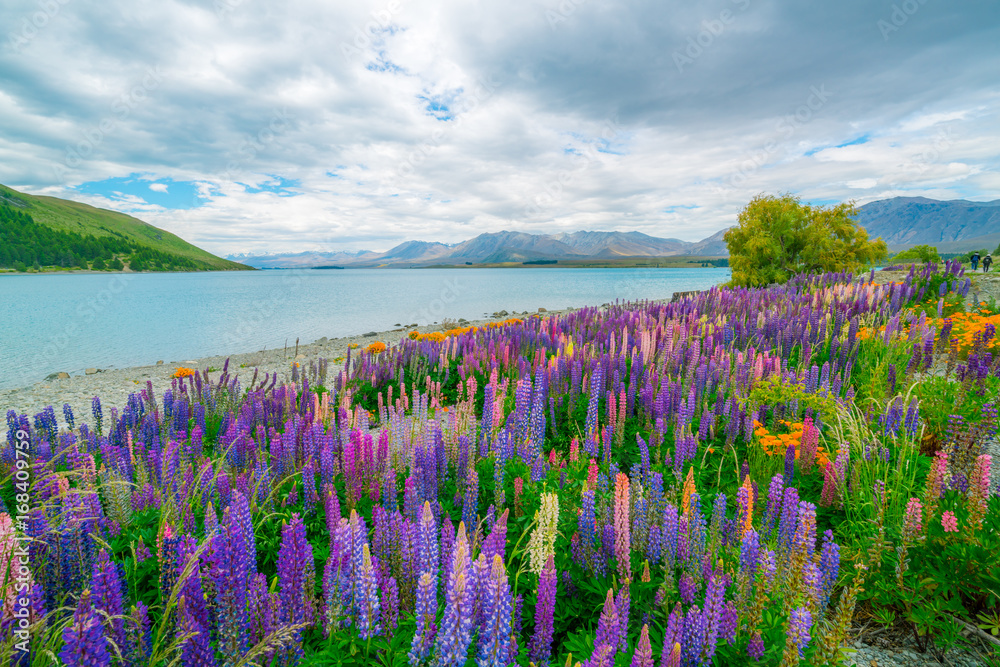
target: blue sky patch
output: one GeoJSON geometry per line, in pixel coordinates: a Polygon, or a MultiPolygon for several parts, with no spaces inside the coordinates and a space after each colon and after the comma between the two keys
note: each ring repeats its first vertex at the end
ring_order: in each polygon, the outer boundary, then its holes
{"type": "Polygon", "coordinates": [[[129,202],[136,198],[150,204],[173,210],[185,210],[199,207],[207,201],[198,192],[197,183],[192,181],[175,181],[169,178],[152,179],[150,175],[133,173],[125,177],[118,177],[84,183],[73,188],[79,192],[101,196],[114,201],[129,202]]]}
{"type": "Polygon", "coordinates": [[[252,186],[244,183],[240,183],[244,188],[247,193],[255,194],[263,192],[268,192],[276,194],[286,197],[298,195],[302,193],[296,191],[292,191],[291,188],[297,188],[301,186],[300,180],[294,179],[285,179],[284,177],[271,175],[270,179],[259,184],[259,186],[252,186]]]}

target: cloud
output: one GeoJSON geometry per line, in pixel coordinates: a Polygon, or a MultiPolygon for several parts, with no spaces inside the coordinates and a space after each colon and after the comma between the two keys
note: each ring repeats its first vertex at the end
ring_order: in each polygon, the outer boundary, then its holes
{"type": "Polygon", "coordinates": [[[644,0],[515,0],[469,8],[456,0],[363,0],[349,4],[306,0],[281,6],[259,0],[166,0],[155,4],[110,0],[97,6],[58,2],[42,20],[34,0],[11,0],[0,5],[0,24],[9,30],[0,48],[0,182],[36,193],[68,197],[133,213],[216,253],[273,250],[386,248],[407,238],[455,242],[484,231],[619,229],[696,241],[732,223],[738,210],[757,192],[793,191],[809,201],[869,200],[892,194],[928,194],[946,198],[1000,198],[996,72],[1000,70],[1000,7],[988,0],[923,4],[887,34],[879,21],[893,21],[892,6],[849,0],[818,11],[810,5],[769,0],[713,0],[698,4],[644,0]]]}

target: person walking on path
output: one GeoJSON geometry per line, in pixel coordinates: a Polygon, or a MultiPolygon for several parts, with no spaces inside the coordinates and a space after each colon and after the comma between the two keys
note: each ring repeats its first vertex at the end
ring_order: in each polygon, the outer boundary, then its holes
{"type": "Polygon", "coordinates": [[[988,254],[983,260],[983,269],[984,273],[988,272],[993,260],[992,259],[992,255],[988,254]]]}
{"type": "Polygon", "coordinates": [[[980,258],[978,251],[974,251],[971,256],[971,266],[973,271],[976,271],[978,269],[978,265],[980,258]]]}

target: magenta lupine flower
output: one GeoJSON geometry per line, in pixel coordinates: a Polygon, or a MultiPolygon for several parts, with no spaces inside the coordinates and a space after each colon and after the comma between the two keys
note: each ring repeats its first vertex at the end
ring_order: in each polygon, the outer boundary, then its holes
{"type": "Polygon", "coordinates": [[[632,667],[654,667],[652,652],[652,648],[650,642],[648,625],[643,625],[634,655],[631,663],[632,667]]]}
{"type": "Polygon", "coordinates": [[[479,644],[476,663],[478,667],[505,667],[510,663],[511,643],[513,639],[512,630],[512,616],[513,608],[508,578],[502,560],[499,556],[494,556],[491,569],[485,582],[481,584],[484,624],[479,636],[479,644]]]}
{"type": "Polygon", "coordinates": [[[108,651],[107,642],[100,618],[92,608],[89,590],[84,590],[80,598],[71,623],[63,630],[63,646],[59,654],[62,661],[67,667],[111,667],[111,657],[108,651]]]}
{"type": "Polygon", "coordinates": [[[530,659],[542,667],[548,664],[550,658],[553,633],[554,614],[557,590],[557,574],[554,563],[554,557],[550,554],[539,578],[535,612],[535,630],[531,646],[530,659]]]}
{"type": "Polygon", "coordinates": [[[437,604],[434,580],[430,573],[425,572],[420,577],[417,589],[415,614],[416,628],[411,644],[411,649],[408,655],[410,664],[414,667],[421,664],[428,656],[437,632],[436,619],[436,612],[437,604]]]}
{"type": "Polygon", "coordinates": [[[794,642],[798,649],[800,658],[804,656],[804,651],[810,640],[810,631],[812,623],[812,617],[808,610],[803,607],[800,607],[792,610],[788,627],[788,637],[794,642]]]}
{"type": "Polygon", "coordinates": [[[619,576],[623,581],[632,579],[631,566],[630,510],[629,495],[629,478],[620,472],[616,477],[615,484],[615,502],[614,507],[615,553],[619,576]]]}
{"type": "Polygon", "coordinates": [[[956,515],[952,511],[948,510],[943,513],[941,521],[942,526],[945,532],[958,532],[958,524],[956,515]]]}

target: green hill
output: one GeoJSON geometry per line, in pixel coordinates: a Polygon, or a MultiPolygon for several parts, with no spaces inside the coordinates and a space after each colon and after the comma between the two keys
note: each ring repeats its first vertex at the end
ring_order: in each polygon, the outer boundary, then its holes
{"type": "Polygon", "coordinates": [[[0,269],[54,271],[71,269],[157,271],[244,270],[251,267],[214,256],[174,235],[129,215],[59,198],[29,195],[0,185],[0,269]]]}

